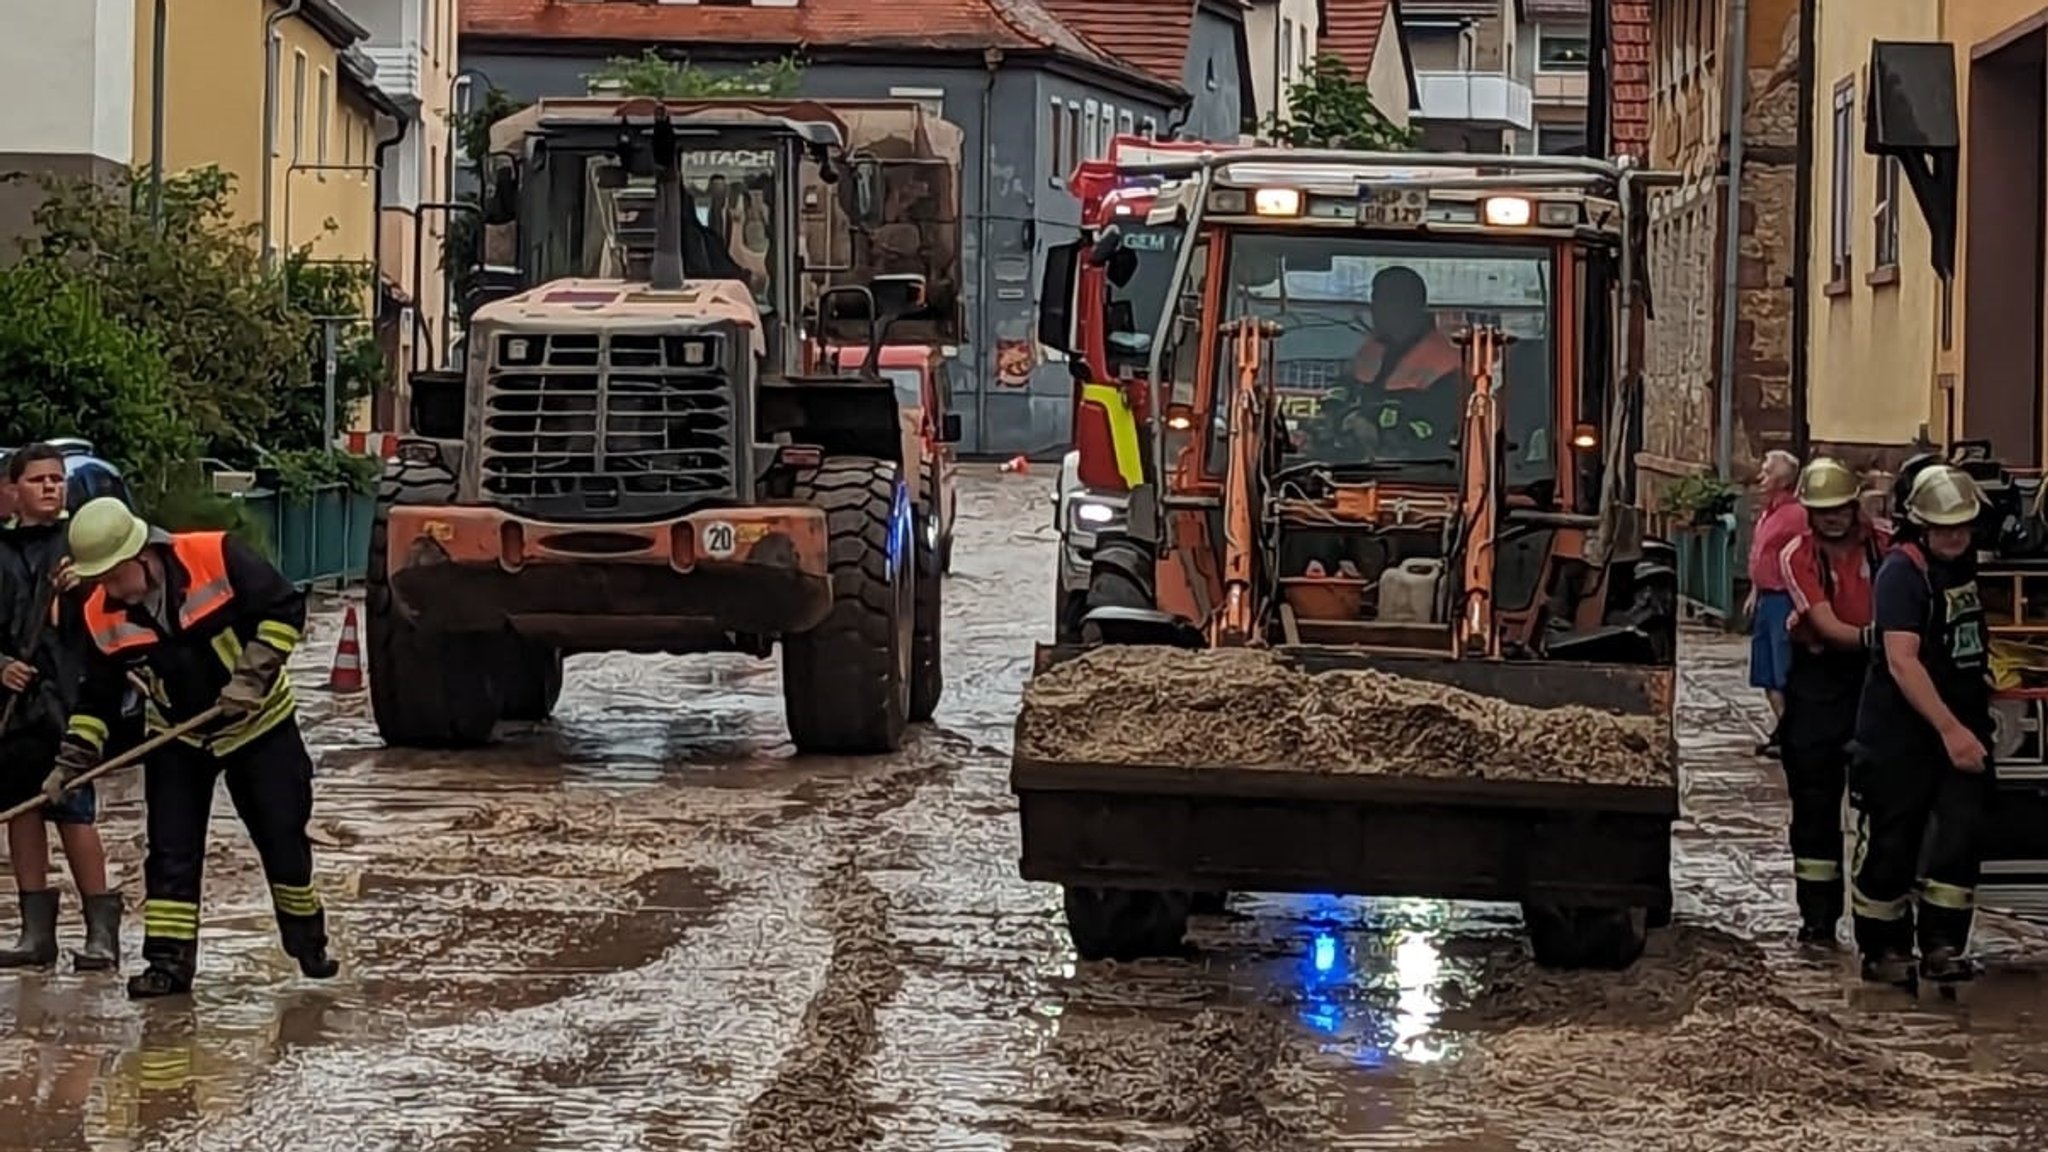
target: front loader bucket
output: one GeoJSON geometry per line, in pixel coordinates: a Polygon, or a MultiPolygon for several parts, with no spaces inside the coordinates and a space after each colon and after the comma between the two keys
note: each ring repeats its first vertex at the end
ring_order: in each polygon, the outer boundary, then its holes
{"type": "Polygon", "coordinates": [[[1292,792],[1457,804],[1464,795],[1489,804],[1558,805],[1561,794],[1595,809],[1676,812],[1675,671],[1664,667],[1498,661],[1318,646],[1192,652],[1166,648],[1040,646],[1019,714],[1013,780],[1017,786],[1085,787],[1085,779],[1144,780],[1204,791],[1219,787],[1244,795],[1292,792]]]}

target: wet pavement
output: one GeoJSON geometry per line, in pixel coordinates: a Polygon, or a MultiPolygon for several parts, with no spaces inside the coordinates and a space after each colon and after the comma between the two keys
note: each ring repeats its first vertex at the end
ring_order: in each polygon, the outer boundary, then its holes
{"type": "MultiPolygon", "coordinates": [[[[1231,915],[1198,921],[1194,959],[1123,966],[1077,964],[1063,936],[1055,889],[1020,882],[1005,749],[1032,643],[1049,636],[1054,543],[1045,481],[982,473],[966,481],[946,630],[949,690],[937,722],[889,761],[794,761],[784,740],[774,665],[740,658],[577,657],[554,723],[513,731],[495,749],[455,756],[384,750],[357,699],[306,691],[307,733],[321,760],[315,840],[345,973],[326,986],[301,980],[277,950],[255,858],[222,803],[210,855],[200,988],[190,1005],[129,1005],[112,977],[0,974],[0,1152],[84,1149],[519,1152],[544,1150],[1198,1152],[1808,1149],[2041,1149],[2048,1133],[2025,1109],[2048,1085],[2048,930],[1994,918],[1978,932],[1993,969],[1956,1004],[1858,988],[1848,961],[1794,950],[1781,788],[1751,753],[1761,712],[1742,679],[1739,644],[1689,636],[1682,703],[1688,815],[1678,837],[1679,921],[1628,974],[1547,974],[1525,962],[1514,909],[1424,901],[1239,897],[1231,915]]],[[[107,826],[132,901],[139,901],[137,802],[127,781],[104,795],[107,826]]],[[[338,625],[331,608],[301,658],[301,681],[321,683],[338,625]]]]}

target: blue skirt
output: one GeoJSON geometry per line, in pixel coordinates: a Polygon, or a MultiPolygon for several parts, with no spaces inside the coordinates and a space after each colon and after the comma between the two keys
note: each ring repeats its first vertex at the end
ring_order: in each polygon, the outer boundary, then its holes
{"type": "Polygon", "coordinates": [[[1781,591],[1759,592],[1751,623],[1751,645],[1748,681],[1752,687],[1775,691],[1784,689],[1791,659],[1792,645],[1788,623],[1793,607],[1789,594],[1781,591]]]}

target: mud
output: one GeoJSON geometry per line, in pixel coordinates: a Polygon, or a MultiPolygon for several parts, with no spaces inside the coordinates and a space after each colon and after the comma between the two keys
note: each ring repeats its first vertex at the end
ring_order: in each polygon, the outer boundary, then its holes
{"type": "Polygon", "coordinates": [[[1304,673],[1263,649],[1193,652],[1163,647],[1105,649],[1091,652],[1034,677],[1025,690],[1016,735],[1019,758],[1057,762],[1185,767],[1241,767],[1329,773],[1573,782],[1669,788],[1675,780],[1675,749],[1669,724],[1661,718],[1617,715],[1585,707],[1531,708],[1445,686],[1371,670],[1304,673]]]}
{"type": "MultiPolygon", "coordinates": [[[[198,993],[189,1005],[129,1005],[115,979],[0,973],[0,1152],[735,1152],[1349,1152],[1707,1152],[1809,1149],[2037,1152],[2048,1145],[2048,932],[1989,915],[1977,935],[1991,969],[1956,1005],[1860,989],[1847,958],[1795,950],[1780,783],[1752,756],[1761,705],[1741,682],[1741,644],[1689,635],[1680,691],[1684,816],[1672,849],[1679,922],[1627,973],[1550,974],[1530,966],[1513,908],[1422,900],[1238,895],[1227,915],[1195,918],[1189,958],[1129,965],[1078,964],[1063,935],[1056,889],[1020,881],[1009,745],[1034,642],[1049,639],[1053,553],[1047,487],[1031,477],[970,479],[945,622],[950,695],[901,756],[857,761],[795,759],[786,743],[774,664],[737,658],[575,657],[553,722],[507,728],[492,749],[460,755],[383,749],[358,700],[320,693],[339,608],[321,610],[295,669],[318,759],[317,876],[330,909],[343,977],[310,985],[278,951],[259,868],[226,804],[219,805],[209,857],[198,993]]],[[[132,776],[103,789],[103,815],[124,890],[139,903],[139,810],[132,776]]]]}

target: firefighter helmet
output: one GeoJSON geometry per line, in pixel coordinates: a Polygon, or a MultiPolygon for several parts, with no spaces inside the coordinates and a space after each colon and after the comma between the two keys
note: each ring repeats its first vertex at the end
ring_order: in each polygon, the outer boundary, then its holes
{"type": "Polygon", "coordinates": [[[1969,524],[1977,518],[1984,502],[1981,490],[1972,478],[1957,468],[1943,465],[1925,469],[1916,479],[1906,501],[1907,512],[1911,521],[1924,526],[1947,527],[1969,524]]]}
{"type": "Polygon", "coordinates": [[[106,496],[88,501],[71,519],[67,537],[75,571],[81,578],[91,579],[103,576],[117,566],[138,556],[149,538],[149,525],[117,498],[106,496]]]}
{"type": "Polygon", "coordinates": [[[1806,465],[1799,475],[1796,492],[1798,502],[1810,510],[1824,510],[1837,508],[1853,503],[1859,495],[1861,483],[1856,474],[1840,461],[1830,457],[1818,457],[1806,465]]]}

